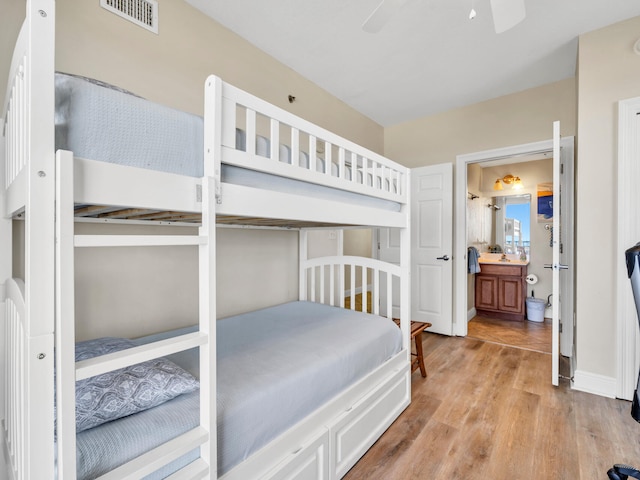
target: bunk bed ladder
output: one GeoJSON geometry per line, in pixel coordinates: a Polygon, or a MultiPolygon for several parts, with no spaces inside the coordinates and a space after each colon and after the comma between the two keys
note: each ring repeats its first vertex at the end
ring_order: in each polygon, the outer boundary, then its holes
{"type": "Polygon", "coordinates": [[[216,478],[216,416],[215,412],[216,386],[215,371],[215,321],[216,315],[215,292],[215,179],[203,177],[202,194],[202,224],[197,235],[75,235],[74,230],[73,153],[59,150],[56,156],[56,391],[57,416],[58,478],[72,480],[76,478],[75,381],[195,347],[200,349],[200,425],[195,428],[100,477],[104,480],[115,479],[137,479],[149,474],[194,449],[200,447],[200,458],[174,474],[170,478],[185,479],[216,478]],[[74,248],[86,248],[140,246],[197,246],[199,251],[199,331],[78,362],[75,361],[74,248]]]}

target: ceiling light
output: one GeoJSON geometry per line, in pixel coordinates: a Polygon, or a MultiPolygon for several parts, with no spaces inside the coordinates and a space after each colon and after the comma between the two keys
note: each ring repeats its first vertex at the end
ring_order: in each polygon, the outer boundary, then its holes
{"type": "Polygon", "coordinates": [[[471,20],[475,18],[477,14],[473,6],[469,14],[469,19],[471,20]]]}

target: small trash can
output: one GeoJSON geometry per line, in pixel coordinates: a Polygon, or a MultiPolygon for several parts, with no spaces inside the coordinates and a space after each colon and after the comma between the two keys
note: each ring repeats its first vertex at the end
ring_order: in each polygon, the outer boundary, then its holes
{"type": "Polygon", "coordinates": [[[533,297],[526,297],[526,306],[527,320],[535,322],[544,322],[544,314],[546,303],[544,300],[533,297]]]}

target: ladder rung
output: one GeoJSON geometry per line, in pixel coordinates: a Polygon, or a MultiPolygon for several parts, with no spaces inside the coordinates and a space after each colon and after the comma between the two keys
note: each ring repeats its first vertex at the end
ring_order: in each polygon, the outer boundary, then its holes
{"type": "Polygon", "coordinates": [[[165,478],[165,480],[200,480],[208,477],[210,471],[209,466],[201,457],[193,462],[184,467],[178,471],[165,478]]]}
{"type": "Polygon", "coordinates": [[[168,442],[163,444],[102,476],[98,477],[98,480],[130,480],[139,479],[150,474],[174,460],[205,443],[209,438],[209,434],[207,430],[201,427],[197,427],[168,442]]]}
{"type": "Polygon", "coordinates": [[[203,236],[191,235],[74,235],[74,247],[120,247],[143,246],[178,246],[207,245],[207,238],[203,236]]]}
{"type": "Polygon", "coordinates": [[[76,380],[80,380],[132,365],[163,356],[186,350],[203,345],[207,343],[208,335],[201,332],[195,332],[124,350],[77,362],[76,365],[76,380]]]}

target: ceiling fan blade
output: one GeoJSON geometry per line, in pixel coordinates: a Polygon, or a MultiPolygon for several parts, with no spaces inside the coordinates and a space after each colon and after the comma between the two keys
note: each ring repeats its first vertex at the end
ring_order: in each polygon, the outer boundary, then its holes
{"type": "Polygon", "coordinates": [[[388,21],[408,0],[382,0],[381,2],[365,21],[362,26],[364,31],[370,33],[376,33],[380,31],[388,21]]]}
{"type": "Polygon", "coordinates": [[[494,22],[494,27],[497,34],[502,33],[510,29],[522,21],[526,17],[525,0],[491,0],[492,13],[494,22]]]}

